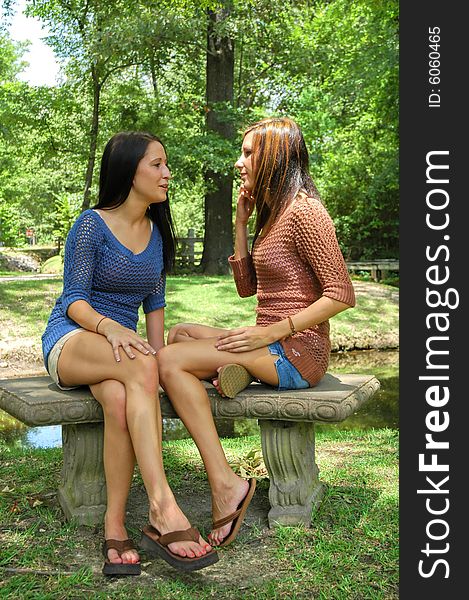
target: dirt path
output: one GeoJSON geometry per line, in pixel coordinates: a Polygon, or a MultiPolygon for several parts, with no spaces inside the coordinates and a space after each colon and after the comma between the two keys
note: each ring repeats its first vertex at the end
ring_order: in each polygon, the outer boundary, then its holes
{"type": "Polygon", "coordinates": [[[24,280],[29,281],[27,280],[48,279],[57,279],[63,276],[60,274],[38,273],[33,273],[29,275],[7,276],[0,276],[0,283],[3,281],[9,282],[10,281],[24,280]]]}

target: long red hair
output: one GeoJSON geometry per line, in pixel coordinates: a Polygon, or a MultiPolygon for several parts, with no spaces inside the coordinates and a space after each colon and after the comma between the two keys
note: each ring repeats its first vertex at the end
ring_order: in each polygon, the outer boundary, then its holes
{"type": "Polygon", "coordinates": [[[318,192],[309,172],[309,157],[304,138],[300,128],[296,122],[286,117],[266,118],[248,127],[244,133],[243,139],[248,133],[253,133],[252,144],[253,169],[255,176],[254,185],[252,191],[256,204],[256,220],[253,246],[260,232],[266,233],[275,221],[297,195],[300,190],[305,190],[307,194],[319,198],[318,192]]]}

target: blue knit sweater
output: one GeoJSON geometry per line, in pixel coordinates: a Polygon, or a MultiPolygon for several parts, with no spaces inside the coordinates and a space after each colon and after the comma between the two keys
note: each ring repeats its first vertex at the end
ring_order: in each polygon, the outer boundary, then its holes
{"type": "Polygon", "coordinates": [[[135,254],[119,242],[99,214],[93,210],[86,210],[77,219],[70,231],[65,245],[63,290],[62,294],[57,300],[48,321],[46,329],[42,337],[43,356],[46,367],[50,350],[61,337],[72,330],[78,328],[78,324],[67,316],[67,310],[72,303],[78,300],[85,300],[99,313],[116,321],[122,325],[135,331],[137,326],[139,308],[142,303],[145,314],[165,306],[165,274],[163,268],[163,254],[162,239],[158,227],[154,224],[149,245],[140,254],[135,254]]]}

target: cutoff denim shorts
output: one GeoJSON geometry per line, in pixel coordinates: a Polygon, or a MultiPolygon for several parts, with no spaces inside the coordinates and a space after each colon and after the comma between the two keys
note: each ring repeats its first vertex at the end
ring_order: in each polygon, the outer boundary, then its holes
{"type": "Polygon", "coordinates": [[[60,389],[65,390],[69,390],[74,389],[79,386],[66,387],[61,385],[58,374],[57,367],[59,358],[63,347],[68,339],[76,334],[86,330],[82,328],[77,328],[70,331],[59,339],[52,348],[49,354],[47,364],[47,370],[50,376],[54,382],[60,389]]]}
{"type": "Polygon", "coordinates": [[[278,358],[275,363],[279,381],[278,391],[296,389],[304,389],[310,387],[309,383],[303,378],[297,369],[286,356],[285,352],[280,342],[277,341],[272,344],[268,345],[269,352],[273,355],[278,355],[278,358]]]}

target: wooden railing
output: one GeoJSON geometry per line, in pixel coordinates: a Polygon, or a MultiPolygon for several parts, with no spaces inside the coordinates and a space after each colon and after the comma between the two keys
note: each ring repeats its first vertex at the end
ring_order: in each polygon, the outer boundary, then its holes
{"type": "MultiPolygon", "coordinates": [[[[199,266],[203,252],[203,237],[196,237],[194,228],[189,228],[186,237],[177,237],[176,263],[177,267],[181,267],[191,269],[199,266]]],[[[373,280],[378,282],[387,277],[390,272],[399,272],[399,259],[377,259],[373,260],[353,261],[345,261],[350,273],[356,273],[362,271],[369,271],[373,280]]],[[[248,240],[252,242],[252,234],[248,240]]]]}
{"type": "Polygon", "coordinates": [[[347,267],[352,274],[361,271],[370,271],[372,279],[378,282],[385,278],[389,275],[389,272],[399,272],[399,260],[395,259],[375,259],[377,260],[359,261],[346,261],[347,267]]]}
{"type": "Polygon", "coordinates": [[[180,267],[194,267],[199,265],[202,257],[203,249],[203,238],[194,236],[194,228],[189,228],[186,237],[178,237],[177,240],[176,261],[176,265],[180,267]]]}
{"type": "MultiPolygon", "coordinates": [[[[187,237],[180,237],[177,239],[178,243],[176,262],[177,266],[191,268],[199,265],[202,256],[203,248],[203,237],[196,237],[194,234],[194,229],[190,228],[187,233],[187,237]]],[[[376,259],[378,260],[358,261],[345,261],[350,272],[354,273],[362,271],[369,271],[373,280],[378,282],[385,277],[391,272],[399,272],[399,261],[396,259],[376,259]]],[[[252,236],[250,236],[250,241],[252,240],[252,236]]]]}

